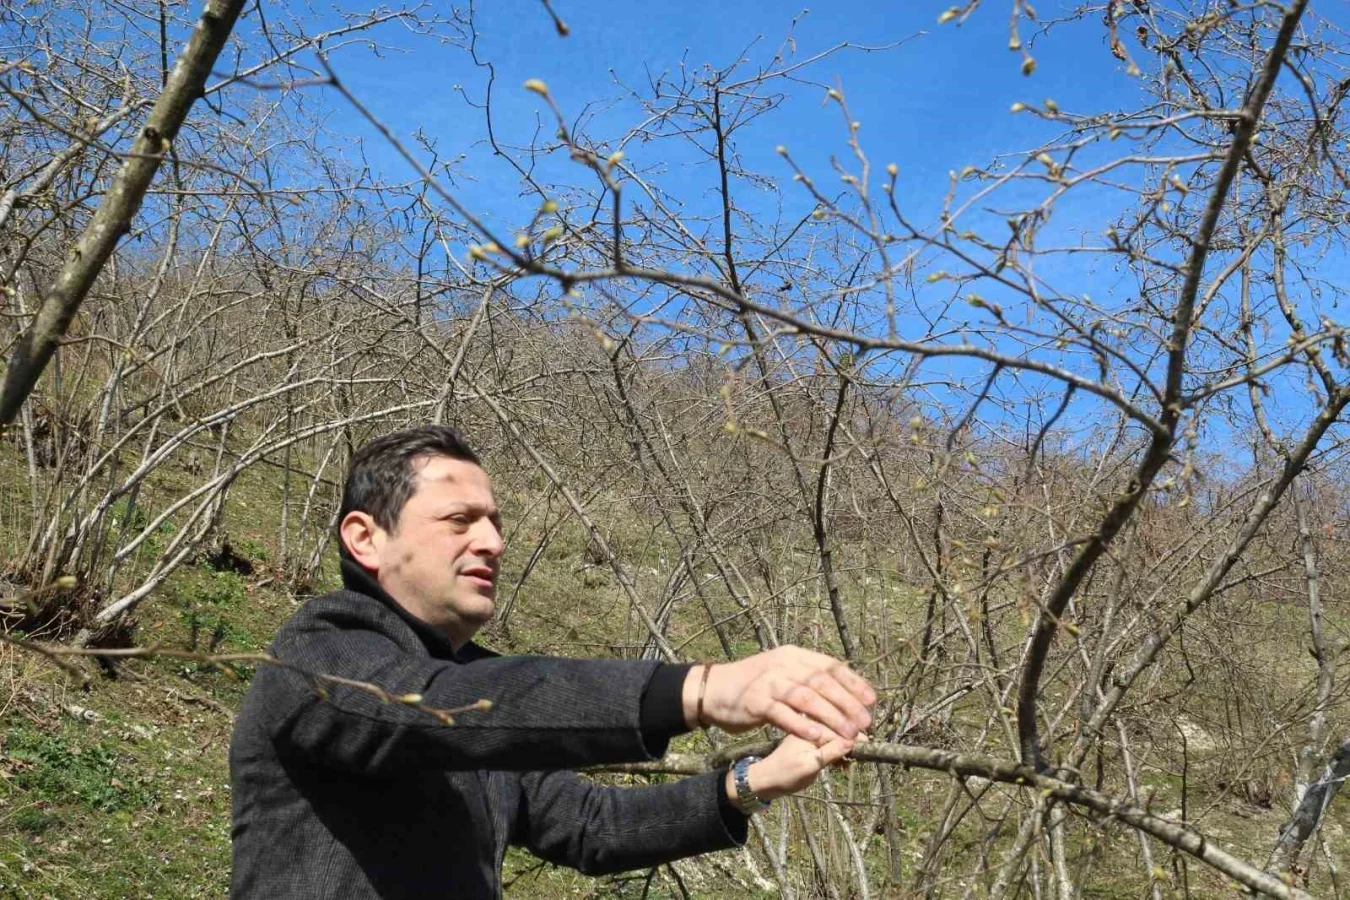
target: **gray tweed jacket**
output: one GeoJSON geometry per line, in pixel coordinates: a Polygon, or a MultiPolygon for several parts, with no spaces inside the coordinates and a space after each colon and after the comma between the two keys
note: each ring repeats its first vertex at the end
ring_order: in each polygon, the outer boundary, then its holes
{"type": "Polygon", "coordinates": [[[640,700],[656,662],[500,657],[471,643],[456,653],[446,639],[387,598],[344,590],[308,601],[279,631],[271,651],[281,660],[307,670],[376,684],[393,694],[419,693],[430,707],[453,708],[485,698],[494,702],[491,711],[462,713],[450,727],[405,705],[385,703],[364,691],[316,680],[279,666],[260,665],[236,722],[230,753],[233,805],[231,898],[500,898],[502,858],[509,844],[523,845],[544,859],[594,874],[641,868],[745,842],[746,820],[719,804],[720,772],[641,789],[596,786],[566,768],[647,759],[663,754],[668,737],[640,732],[640,700]]]}

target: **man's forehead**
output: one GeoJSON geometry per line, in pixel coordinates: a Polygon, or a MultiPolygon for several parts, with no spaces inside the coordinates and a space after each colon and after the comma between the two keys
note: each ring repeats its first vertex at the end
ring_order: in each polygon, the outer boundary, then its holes
{"type": "Polygon", "coordinates": [[[490,476],[477,464],[470,461],[441,456],[427,456],[416,463],[416,474],[419,482],[428,485],[444,485],[467,488],[484,487],[491,493],[492,487],[490,476]]]}

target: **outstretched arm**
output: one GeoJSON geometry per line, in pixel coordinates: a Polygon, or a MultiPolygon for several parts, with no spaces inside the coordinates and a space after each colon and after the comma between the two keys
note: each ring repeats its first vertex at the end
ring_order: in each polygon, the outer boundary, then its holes
{"type": "MultiPolygon", "coordinates": [[[[736,790],[726,769],[671,784],[631,788],[602,787],[572,772],[528,773],[521,777],[521,806],[513,839],[544,859],[594,875],[642,868],[745,843],[748,818],[729,804],[736,790]]],[[[852,749],[852,741],[835,740],[823,748],[790,735],[767,757],[749,766],[749,785],[762,799],[771,800],[808,788],[825,767],[839,761],[852,749]]]]}
{"type": "MultiPolygon", "coordinates": [[[[310,671],[373,684],[394,696],[416,695],[423,706],[450,710],[488,699],[491,710],[463,714],[448,726],[410,705],[386,702],[366,691],[308,678],[292,670],[265,665],[257,674],[239,726],[265,735],[280,752],[298,754],[335,768],[372,774],[397,774],[416,769],[556,769],[647,759],[664,751],[664,741],[677,727],[654,739],[643,731],[642,698],[658,667],[656,662],[515,657],[496,657],[462,661],[435,659],[399,642],[401,623],[392,611],[338,595],[325,599],[301,628],[280,635],[273,651],[288,664],[310,671]]],[[[763,723],[794,725],[818,744],[829,743],[838,728],[855,733],[868,718],[864,705],[876,697],[864,680],[833,659],[795,648],[782,648],[741,661],[712,667],[705,689],[704,721],[736,732],[763,723]]],[[[683,680],[681,698],[671,693],[675,724],[689,726],[697,711],[696,691],[703,686],[701,669],[695,666],[683,680]]]]}
{"type": "Polygon", "coordinates": [[[661,785],[629,788],[600,786],[573,772],[532,773],[521,775],[521,805],[512,842],[523,845],[540,858],[594,875],[644,868],[694,855],[737,846],[745,842],[748,828],[747,818],[718,799],[724,789],[725,772],[715,772],[661,785]]]}
{"type": "Polygon", "coordinates": [[[260,667],[236,728],[236,742],[248,747],[249,737],[264,737],[280,754],[307,759],[332,769],[371,775],[400,775],[419,770],[516,769],[560,768],[645,759],[664,750],[664,742],[644,743],[640,718],[641,696],[657,666],[656,662],[518,657],[492,657],[463,661],[437,659],[403,645],[394,626],[382,629],[377,618],[372,627],[342,627],[342,597],[326,604],[301,633],[283,633],[272,650],[292,668],[260,667]],[[386,702],[369,691],[305,675],[296,669],[378,686],[392,697],[416,697],[418,706],[446,711],[488,699],[491,709],[462,713],[449,725],[408,703],[386,702]]]}

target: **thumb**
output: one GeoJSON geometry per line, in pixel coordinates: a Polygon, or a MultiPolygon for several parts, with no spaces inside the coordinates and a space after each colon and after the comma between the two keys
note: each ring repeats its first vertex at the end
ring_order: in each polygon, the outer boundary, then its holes
{"type": "Polygon", "coordinates": [[[853,748],[855,741],[840,738],[830,742],[823,747],[819,748],[817,756],[820,762],[822,769],[843,759],[853,748]]]}

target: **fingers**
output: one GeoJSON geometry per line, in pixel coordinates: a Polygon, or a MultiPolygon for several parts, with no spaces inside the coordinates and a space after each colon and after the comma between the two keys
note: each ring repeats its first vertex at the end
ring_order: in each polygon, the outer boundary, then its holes
{"type": "Polygon", "coordinates": [[[870,717],[862,706],[850,695],[829,678],[813,678],[807,683],[779,682],[775,687],[774,693],[779,701],[785,703],[797,712],[815,720],[829,730],[830,734],[823,734],[817,744],[836,737],[851,738],[870,723],[870,717]],[[848,698],[845,702],[849,710],[842,710],[831,700],[838,695],[848,698]],[[852,713],[856,708],[856,717],[852,713]]]}
{"type": "MultiPolygon", "coordinates": [[[[840,670],[847,672],[847,667],[840,665],[831,670],[815,672],[806,679],[806,686],[814,690],[860,730],[866,729],[871,724],[871,716],[866,706],[856,695],[850,692],[839,677],[840,670]]],[[[854,736],[835,727],[835,731],[845,737],[854,736]]]]}
{"type": "Polygon", "coordinates": [[[869,708],[877,702],[877,695],[875,690],[868,681],[845,664],[836,662],[831,670],[839,681],[865,706],[869,708]]]}
{"type": "Polygon", "coordinates": [[[760,676],[770,684],[773,698],[791,706],[795,711],[815,719],[839,737],[850,738],[871,725],[871,716],[862,698],[869,697],[874,701],[875,693],[867,683],[842,663],[825,655],[793,648],[796,653],[785,658],[783,665],[760,676]]]}
{"type": "Polygon", "coordinates": [[[796,651],[803,666],[813,672],[820,671],[826,672],[863,705],[869,707],[876,703],[877,696],[875,691],[867,680],[853,670],[845,663],[825,654],[793,647],[788,649],[796,651]]]}
{"type": "Polygon", "coordinates": [[[752,785],[760,796],[769,799],[803,790],[812,785],[825,768],[838,762],[845,757],[854,745],[853,741],[837,738],[827,741],[821,746],[797,738],[789,733],[770,756],[751,766],[752,785]]]}
{"type": "MultiPolygon", "coordinates": [[[[734,733],[768,723],[821,747],[835,739],[851,739],[872,724],[868,707],[876,702],[876,693],[868,682],[843,663],[827,655],[794,647],[782,647],[724,667],[714,667],[708,685],[707,720],[734,733]]],[[[691,700],[685,697],[686,721],[691,700]]]]}
{"type": "Polygon", "coordinates": [[[768,723],[791,735],[798,737],[814,746],[818,746],[840,738],[840,737],[812,719],[795,710],[787,704],[776,700],[767,709],[765,718],[768,723]]]}

